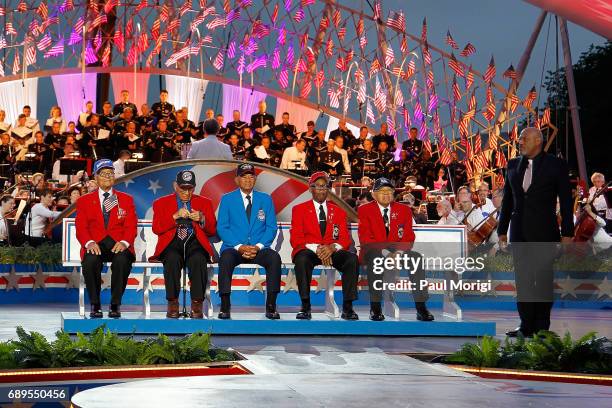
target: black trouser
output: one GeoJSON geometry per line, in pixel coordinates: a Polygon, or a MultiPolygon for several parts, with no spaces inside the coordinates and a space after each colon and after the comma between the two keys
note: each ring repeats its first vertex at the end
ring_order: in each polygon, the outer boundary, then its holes
{"type": "Polygon", "coordinates": [[[101,255],[96,255],[89,253],[85,253],[82,262],[82,269],[91,304],[100,305],[101,276],[101,272],[104,262],[111,262],[112,275],[111,276],[111,304],[116,305],[120,305],[123,294],[127,285],[128,279],[135,256],[127,249],[118,253],[111,252],[112,249],[116,242],[111,238],[107,236],[98,243],[101,251],[101,255]]]}
{"type": "Polygon", "coordinates": [[[553,264],[557,249],[554,243],[526,243],[516,243],[511,246],[512,250],[517,298],[517,308],[521,321],[520,330],[525,334],[532,334],[542,330],[548,330],[550,326],[550,317],[553,301],[554,281],[553,264]]]}
{"type": "Polygon", "coordinates": [[[264,248],[258,251],[254,259],[250,259],[244,258],[234,247],[223,251],[221,254],[219,262],[219,273],[218,277],[219,285],[219,291],[221,295],[229,295],[231,292],[231,284],[233,272],[235,267],[241,264],[257,264],[265,268],[266,272],[266,289],[267,293],[277,293],[280,291],[281,273],[281,259],[279,253],[269,248],[264,248]]]}
{"type": "MultiPolygon", "coordinates": [[[[384,275],[388,273],[397,273],[398,277],[401,271],[385,270],[379,274],[374,272],[374,258],[387,258],[382,253],[382,248],[369,250],[366,254],[364,259],[367,269],[369,292],[371,302],[382,302],[383,291],[381,282],[385,282],[384,275]],[[376,280],[380,282],[375,285],[376,280]]],[[[428,300],[428,290],[426,286],[421,290],[420,284],[425,278],[425,272],[422,266],[422,262],[419,262],[415,271],[409,271],[409,278],[413,285],[414,290],[411,292],[416,303],[424,302],[428,300]]],[[[403,251],[410,258],[422,258],[422,255],[413,251],[403,251]]],[[[410,263],[411,266],[416,263],[410,263]]]]}
{"type": "MultiPolygon", "coordinates": [[[[342,289],[344,302],[357,300],[358,268],[358,258],[354,253],[343,250],[338,250],[332,254],[331,258],[332,262],[332,266],[340,272],[342,276],[342,289]]],[[[323,264],[316,253],[309,249],[303,249],[296,254],[293,259],[297,284],[301,300],[303,304],[309,304],[313,267],[323,264]]]]}
{"type": "Polygon", "coordinates": [[[189,272],[191,300],[203,300],[204,298],[208,281],[207,274],[207,267],[210,257],[198,240],[194,236],[184,242],[175,236],[174,238],[159,256],[162,261],[164,266],[164,275],[167,300],[177,299],[181,288],[180,278],[182,269],[186,265],[189,272]]]}

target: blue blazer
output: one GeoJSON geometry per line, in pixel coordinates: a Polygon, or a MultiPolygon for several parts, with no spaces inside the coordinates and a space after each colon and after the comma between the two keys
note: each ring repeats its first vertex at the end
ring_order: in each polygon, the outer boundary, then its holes
{"type": "Polygon", "coordinates": [[[219,237],[223,242],[220,253],[227,249],[232,248],[239,244],[255,245],[259,243],[263,244],[264,248],[269,248],[276,236],[278,230],[275,210],[271,196],[265,193],[253,190],[252,195],[252,208],[250,220],[247,220],[246,211],[239,188],[223,195],[219,207],[217,221],[217,233],[219,237]]]}

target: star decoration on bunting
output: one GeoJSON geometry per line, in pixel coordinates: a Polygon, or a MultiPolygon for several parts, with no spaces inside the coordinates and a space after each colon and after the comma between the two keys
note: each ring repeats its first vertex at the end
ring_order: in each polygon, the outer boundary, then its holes
{"type": "Polygon", "coordinates": [[[46,276],[43,271],[41,267],[39,266],[37,271],[35,275],[30,275],[34,280],[33,287],[32,285],[32,290],[34,291],[39,288],[44,289],[46,289],[46,283],[45,285],[46,276]]]}
{"type": "Polygon", "coordinates": [[[159,184],[159,180],[148,180],[149,184],[149,186],[147,189],[152,191],[155,196],[158,190],[162,188],[163,187],[159,184]]]}
{"type": "Polygon", "coordinates": [[[132,179],[128,179],[123,182],[126,188],[129,188],[129,185],[133,183],[135,183],[132,179]]]}
{"type": "Polygon", "coordinates": [[[557,284],[561,289],[561,293],[560,297],[563,298],[566,296],[570,295],[574,297],[575,298],[577,298],[575,291],[576,286],[575,285],[570,277],[571,276],[567,276],[565,280],[557,283],[557,284]]]}
{"type": "Polygon", "coordinates": [[[296,291],[298,290],[297,283],[294,270],[290,270],[287,275],[283,280],[284,280],[285,284],[283,288],[283,293],[286,293],[292,290],[296,291]]]}
{"type": "Polygon", "coordinates": [[[249,285],[247,288],[247,292],[252,292],[253,290],[257,290],[263,293],[264,291],[262,284],[265,282],[265,278],[260,275],[259,272],[259,268],[256,268],[254,274],[245,278],[249,281],[249,285]]]}
{"type": "Polygon", "coordinates": [[[598,286],[597,284],[598,289],[596,293],[597,295],[597,300],[606,296],[608,296],[608,298],[612,299],[612,282],[608,281],[607,275],[598,286]]]}
{"type": "Polygon", "coordinates": [[[78,267],[73,267],[73,271],[69,274],[64,275],[64,276],[68,281],[66,285],[66,289],[77,288],[79,288],[80,284],[81,275],[78,267]]]}
{"type": "Polygon", "coordinates": [[[17,273],[16,275],[14,268],[12,266],[10,274],[4,275],[4,276],[7,281],[6,287],[6,291],[10,291],[12,289],[16,289],[14,290],[19,291],[19,281],[20,277],[17,273]]]}

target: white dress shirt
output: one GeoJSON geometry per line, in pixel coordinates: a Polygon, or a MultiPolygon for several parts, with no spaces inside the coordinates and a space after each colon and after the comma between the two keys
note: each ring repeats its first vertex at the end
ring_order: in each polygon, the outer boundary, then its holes
{"type": "Polygon", "coordinates": [[[282,158],[280,168],[288,170],[295,170],[297,164],[293,161],[300,161],[300,170],[306,170],[307,168],[305,161],[306,159],[306,151],[299,152],[295,146],[286,148],[284,152],[282,158]]]}
{"type": "MultiPolygon", "coordinates": [[[[314,200],[312,200],[315,209],[315,213],[318,221],[318,218],[321,204],[323,207],[323,212],[324,210],[326,221],[327,219],[328,211],[327,204],[327,200],[322,203],[317,202],[314,200]]],[[[316,253],[317,249],[320,244],[313,243],[309,243],[305,245],[307,249],[308,249],[316,253]]],[[[338,250],[342,249],[342,247],[339,243],[335,243],[333,244],[336,248],[336,250],[338,250]]]]}
{"type": "MultiPolygon", "coordinates": [[[[247,194],[242,191],[240,188],[240,192],[243,202],[244,207],[246,211],[246,209],[249,203],[249,202],[246,197],[247,197],[247,194]]],[[[257,246],[260,250],[265,246],[261,243],[258,243],[254,245],[257,246]]],[[[251,191],[249,195],[250,195],[251,203],[253,202],[253,194],[254,190],[252,191],[251,191]]],[[[238,250],[242,245],[247,245],[245,244],[239,244],[234,247],[234,249],[238,250]]],[[[249,221],[250,223],[250,220],[246,220],[249,221]]]]}
{"type": "Polygon", "coordinates": [[[1,213],[0,216],[0,241],[7,241],[8,239],[8,226],[7,221],[1,213]]]}
{"type": "Polygon", "coordinates": [[[439,225],[458,225],[460,224],[463,217],[459,218],[457,213],[453,210],[452,209],[448,216],[445,216],[440,218],[437,223],[439,225]]]}
{"type": "Polygon", "coordinates": [[[42,237],[45,228],[49,219],[54,219],[58,217],[61,212],[59,211],[53,211],[46,207],[42,203],[38,203],[33,206],[31,210],[31,214],[26,218],[25,233],[30,236],[35,237],[42,237]]]}

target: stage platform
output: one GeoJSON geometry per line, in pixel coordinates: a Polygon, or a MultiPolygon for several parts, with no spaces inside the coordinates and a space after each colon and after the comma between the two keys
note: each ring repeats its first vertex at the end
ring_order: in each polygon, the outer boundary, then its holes
{"type": "Polygon", "coordinates": [[[232,320],[208,319],[167,319],[164,312],[154,312],[147,318],[140,312],[124,312],[122,319],[111,319],[107,318],[97,319],[81,318],[77,312],[62,312],[61,317],[62,330],[71,333],[89,333],[102,325],[115,332],[122,334],[186,334],[198,331],[209,332],[216,335],[340,335],[363,336],[445,336],[474,337],[488,335],[494,336],[496,332],[496,322],[480,321],[458,321],[435,315],[436,320],[432,322],[417,321],[414,314],[407,314],[398,320],[388,319],[382,322],[372,322],[366,313],[362,313],[359,321],[345,321],[341,319],[333,319],[322,313],[313,313],[313,319],[309,321],[295,320],[295,313],[281,313],[281,320],[269,320],[261,313],[232,313],[232,320]]]}

